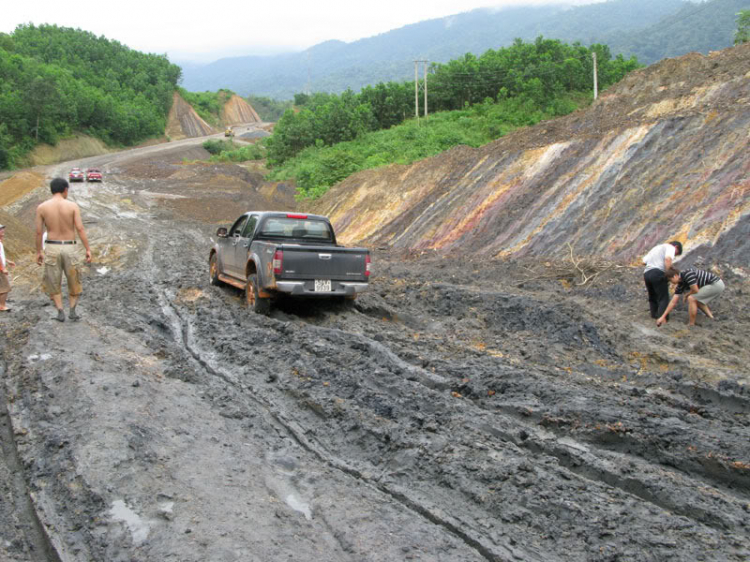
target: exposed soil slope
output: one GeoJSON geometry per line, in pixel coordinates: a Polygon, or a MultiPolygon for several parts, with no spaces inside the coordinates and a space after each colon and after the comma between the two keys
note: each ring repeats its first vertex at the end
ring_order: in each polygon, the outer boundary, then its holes
{"type": "Polygon", "coordinates": [[[689,251],[706,244],[716,247],[716,255],[725,259],[750,261],[750,246],[746,243],[750,203],[750,44],[705,56],[694,54],[660,63],[634,73],[607,92],[588,110],[516,132],[480,149],[460,148],[410,166],[397,166],[359,173],[336,186],[311,208],[333,217],[344,241],[365,241],[380,246],[500,256],[554,255],[566,251],[568,242],[580,253],[632,261],[655,243],[675,238],[683,241],[689,251]]]}
{"type": "Polygon", "coordinates": [[[176,92],[173,94],[173,103],[168,118],[166,133],[171,139],[176,140],[191,137],[198,137],[208,135],[216,132],[209,124],[205,122],[185,100],[176,92]]]}
{"type": "Polygon", "coordinates": [[[224,125],[234,125],[242,123],[258,123],[262,121],[257,113],[249,103],[238,95],[233,95],[225,104],[223,108],[221,118],[224,125]]]}

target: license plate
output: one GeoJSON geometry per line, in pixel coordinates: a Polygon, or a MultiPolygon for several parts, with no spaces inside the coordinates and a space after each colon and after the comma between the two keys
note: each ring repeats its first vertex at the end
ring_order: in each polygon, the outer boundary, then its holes
{"type": "Polygon", "coordinates": [[[331,292],[332,289],[331,280],[317,280],[317,278],[314,282],[314,292],[331,292]]]}

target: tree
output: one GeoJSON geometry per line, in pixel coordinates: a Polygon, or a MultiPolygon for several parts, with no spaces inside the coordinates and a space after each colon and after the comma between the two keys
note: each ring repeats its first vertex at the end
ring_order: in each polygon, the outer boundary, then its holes
{"type": "Polygon", "coordinates": [[[735,34],[734,44],[737,45],[750,41],[750,10],[741,10],[737,15],[737,30],[735,34]]]}

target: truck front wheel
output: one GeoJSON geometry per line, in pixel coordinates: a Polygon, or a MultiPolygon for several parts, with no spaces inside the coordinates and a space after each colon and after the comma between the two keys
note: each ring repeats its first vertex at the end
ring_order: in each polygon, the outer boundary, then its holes
{"type": "Polygon", "coordinates": [[[213,254],[210,259],[209,274],[209,281],[211,285],[216,286],[220,284],[219,276],[218,271],[217,254],[213,254]]]}
{"type": "Polygon", "coordinates": [[[255,273],[248,276],[245,292],[245,296],[247,305],[254,312],[265,315],[270,315],[271,303],[269,298],[260,298],[259,294],[257,276],[255,273]]]}

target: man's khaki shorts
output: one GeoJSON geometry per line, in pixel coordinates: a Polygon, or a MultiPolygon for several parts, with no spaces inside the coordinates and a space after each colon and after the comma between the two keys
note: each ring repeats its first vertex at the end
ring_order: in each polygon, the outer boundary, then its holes
{"type": "Polygon", "coordinates": [[[0,294],[4,294],[10,292],[11,288],[10,279],[8,273],[0,273],[0,294]]]}
{"type": "Polygon", "coordinates": [[[43,289],[46,294],[53,296],[61,293],[62,274],[64,273],[67,280],[69,296],[76,296],[82,294],[82,287],[80,279],[80,267],[83,261],[78,245],[72,244],[65,245],[45,243],[44,258],[43,289]]]}

